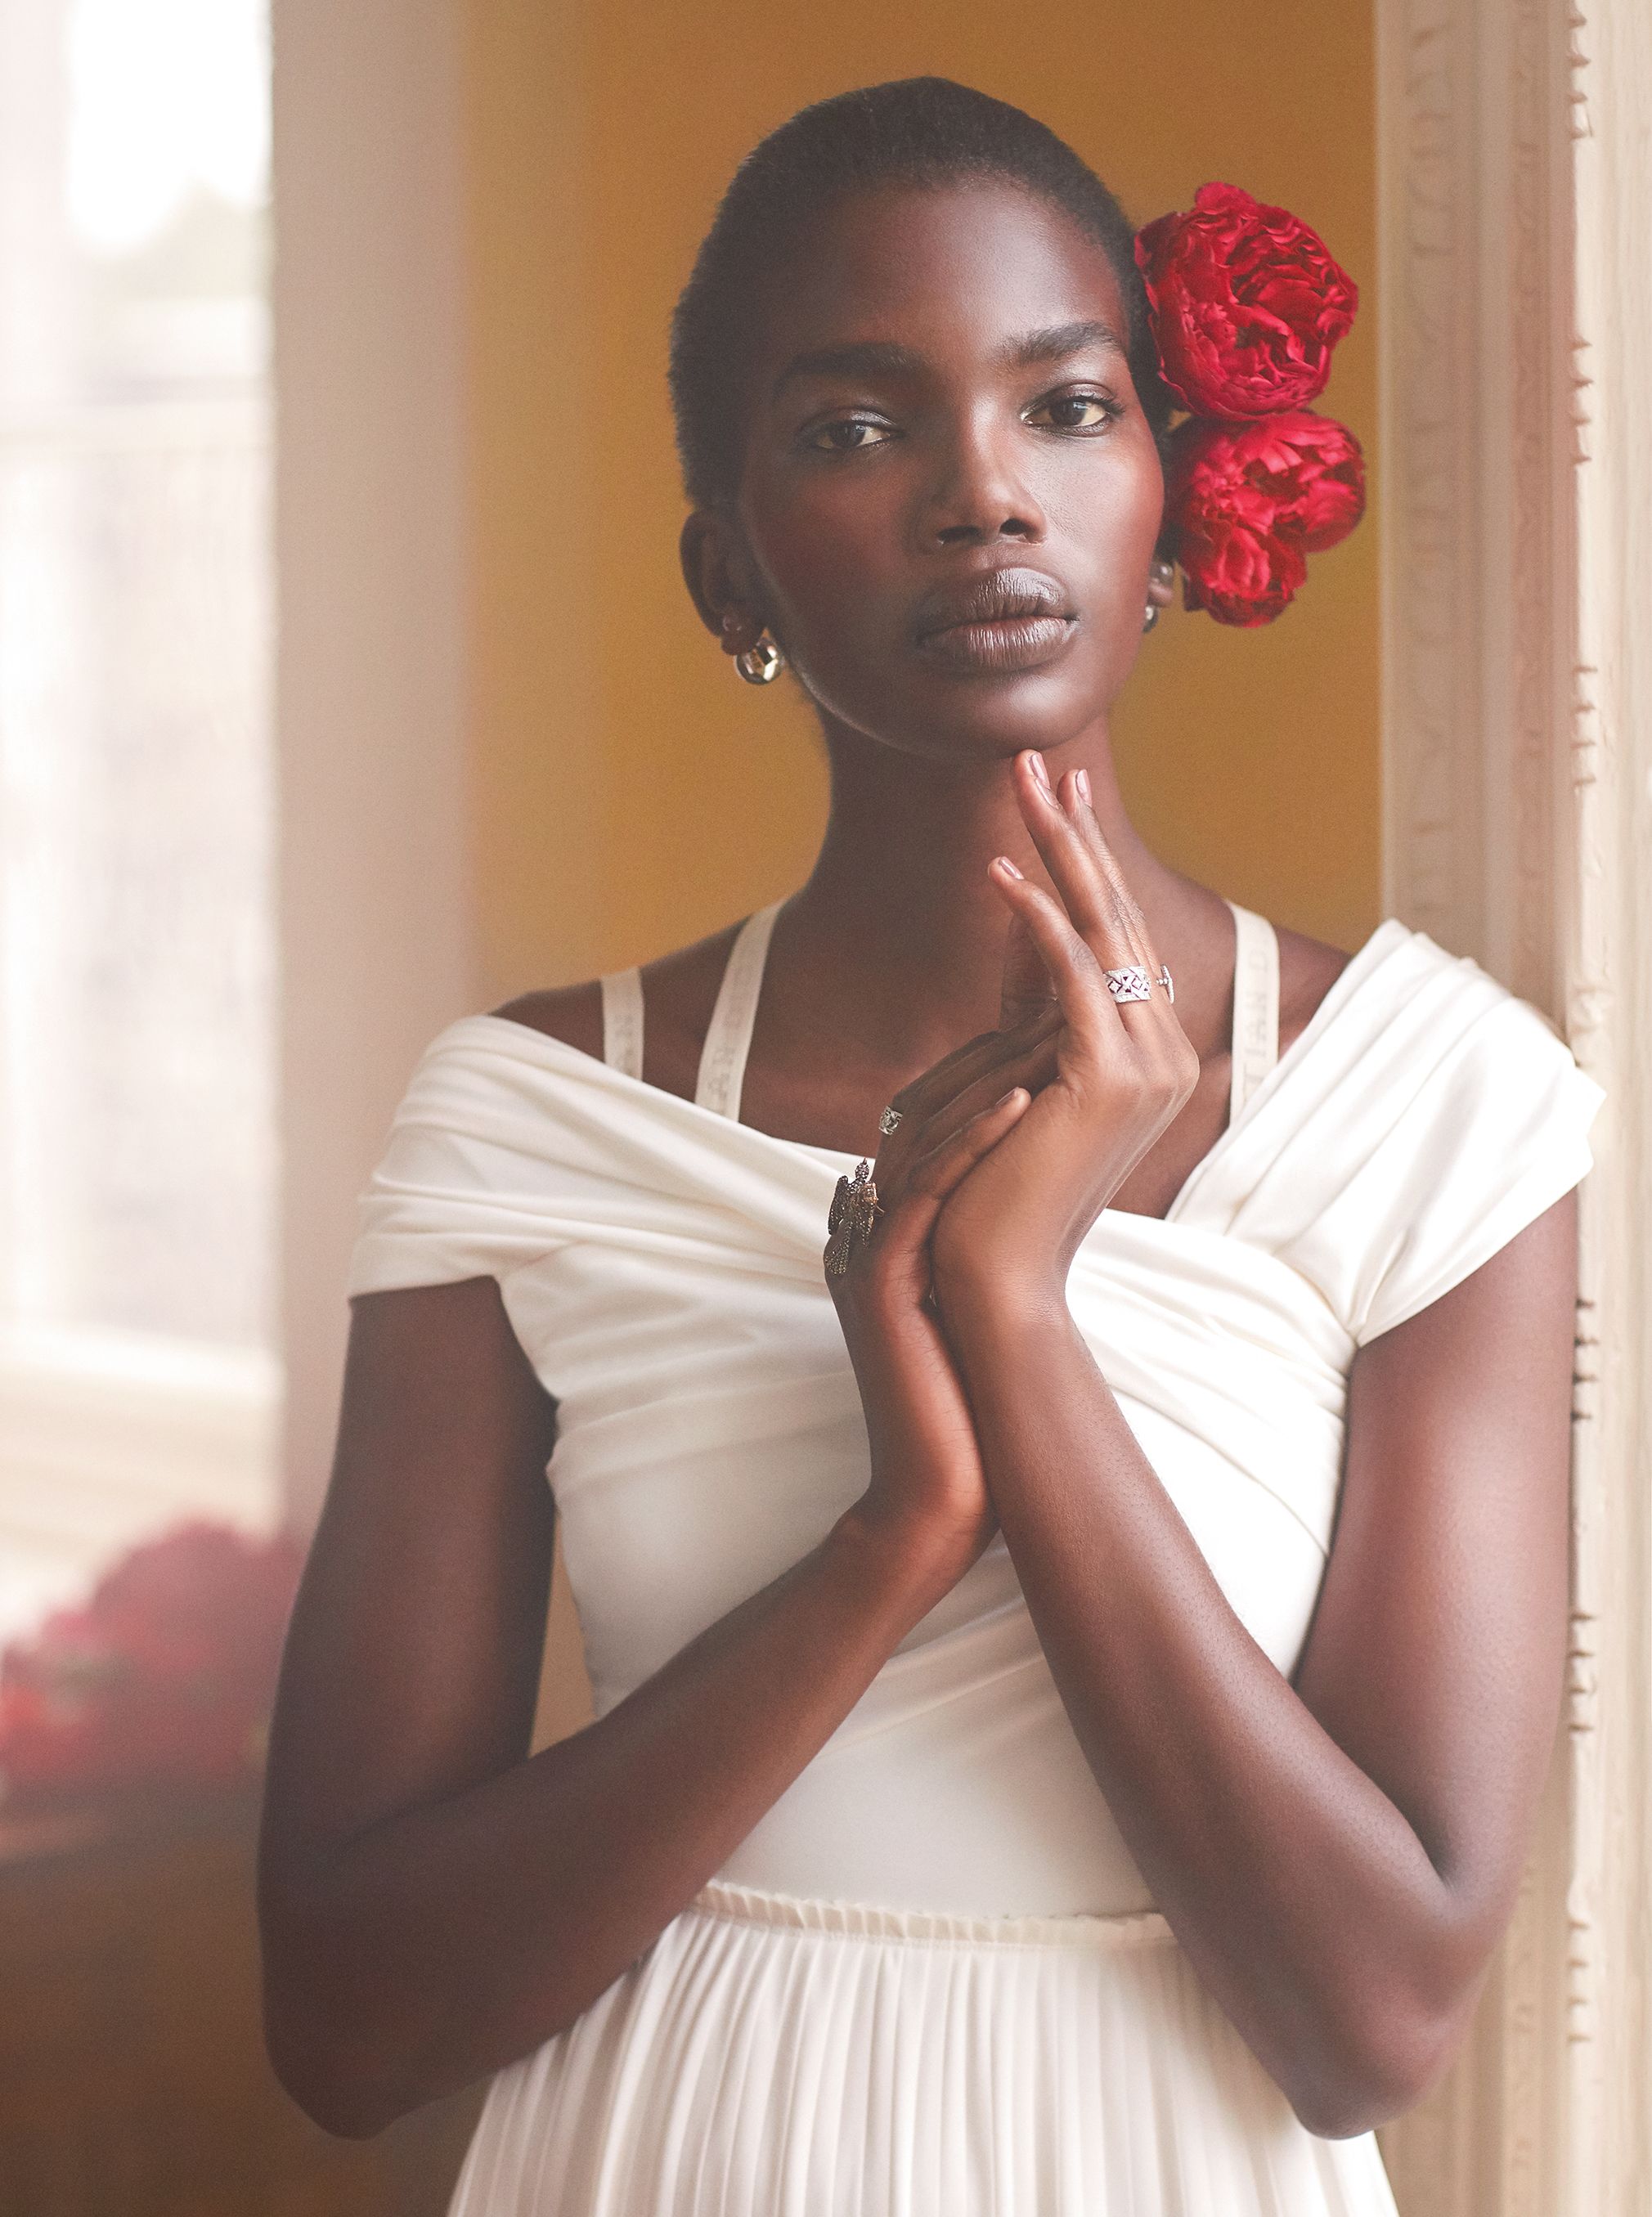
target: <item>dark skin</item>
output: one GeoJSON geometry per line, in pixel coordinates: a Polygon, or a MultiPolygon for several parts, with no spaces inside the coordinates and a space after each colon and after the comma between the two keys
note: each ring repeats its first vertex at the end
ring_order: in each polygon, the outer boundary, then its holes
{"type": "MultiPolygon", "coordinates": [[[[1327,1572],[1302,1661],[1284,1680],[1240,1624],[1140,1449],[1064,1303],[1066,1264],[1102,1207],[1162,1216],[1226,1122],[1234,937],[1224,903],[1154,858],[1128,822],[1111,766],[1107,713],[1137,652],[1163,495],[1156,451],[1117,345],[1123,304],[1106,257],[1066,218],[1007,184],[868,195],[820,219],[765,304],[738,498],[685,527],[684,572],[706,625],[732,654],[770,628],[819,711],[832,765],[832,816],[814,873],[777,918],[743,1096],[742,1120],[777,1136],[875,1155],[884,1215],[833,1293],[868,1414],[869,1488],[814,1551],[692,1642],[597,1724],[528,1757],[551,1556],[555,1412],[510,1331],[492,1278],[356,1299],[333,1483],[294,1616],[274,1733],[261,1880],[270,2048],[287,2085],[321,2123],[356,2134],[504,2065],[569,2024],[678,1915],[823,1745],[899,1642],[1002,1529],[1076,1736],[1155,1897],[1200,1973],[1310,2129],[1359,2132],[1413,2103],[1451,2054],[1510,1910],[1557,1720],[1564,1640],[1575,1213],[1568,1197],[1430,1308],[1358,1351],[1351,1375],[1342,1499],[1327,1572]],[[1039,613],[934,644],[935,602],[1012,565],[1055,581],[1039,613]],[[1134,959],[1171,966],[1178,998],[1116,1008],[1098,968],[1134,959]],[[904,1121],[879,1146],[878,1112],[894,1097],[904,1121]]],[[[646,966],[646,1082],[688,1099],[731,931],[646,966]]],[[[1288,1053],[1346,957],[1282,931],[1282,1048],[1288,1053]]],[[[598,989],[593,982],[513,1002],[498,1013],[599,1055],[598,989]]]]}

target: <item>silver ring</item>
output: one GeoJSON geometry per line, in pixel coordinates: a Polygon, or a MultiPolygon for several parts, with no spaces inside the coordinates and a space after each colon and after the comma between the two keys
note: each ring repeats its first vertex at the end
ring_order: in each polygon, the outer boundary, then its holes
{"type": "Polygon", "coordinates": [[[902,1120],[902,1113],[891,1106],[887,1106],[882,1111],[879,1120],[879,1130],[885,1136],[892,1135],[902,1120]]]}
{"type": "Polygon", "coordinates": [[[871,1175],[871,1164],[862,1158],[852,1177],[840,1175],[828,1213],[828,1238],[824,1254],[825,1269],[829,1275],[841,1276],[847,1271],[853,1249],[869,1238],[882,1210],[871,1175]]]}
{"type": "Polygon", "coordinates": [[[1145,1002],[1150,998],[1151,988],[1146,969],[1137,964],[1119,968],[1105,969],[1103,974],[1115,1003],[1145,1002]]]}
{"type": "Polygon", "coordinates": [[[1165,991],[1170,1003],[1173,1004],[1175,996],[1171,974],[1166,966],[1161,966],[1159,982],[1165,991]]]}

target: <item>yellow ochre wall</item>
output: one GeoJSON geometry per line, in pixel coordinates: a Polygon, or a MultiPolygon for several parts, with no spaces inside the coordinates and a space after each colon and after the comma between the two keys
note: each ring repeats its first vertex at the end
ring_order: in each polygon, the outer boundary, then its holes
{"type": "MultiPolygon", "coordinates": [[[[696,621],[679,580],[675,545],[682,514],[665,383],[667,316],[722,187],[740,155],[798,105],[856,83],[927,71],[952,76],[1026,107],[1095,164],[1136,222],[1190,202],[1201,181],[1223,177],[1302,213],[1364,287],[1365,301],[1322,403],[1372,448],[1376,424],[1373,51],[1367,0],[1276,0],[1266,9],[1188,0],[1172,10],[1098,4],[1033,12],[988,0],[836,0],[830,9],[712,0],[575,5],[575,0],[466,0],[473,399],[473,818],[479,1005],[676,947],[797,884],[807,868],[824,812],[824,763],[795,688],[747,689],[696,621]]],[[[1170,859],[1249,905],[1350,948],[1378,920],[1377,528],[1370,517],[1342,547],[1315,558],[1298,602],[1274,627],[1237,632],[1176,609],[1145,645],[1116,732],[1137,824],[1170,859]]]]}

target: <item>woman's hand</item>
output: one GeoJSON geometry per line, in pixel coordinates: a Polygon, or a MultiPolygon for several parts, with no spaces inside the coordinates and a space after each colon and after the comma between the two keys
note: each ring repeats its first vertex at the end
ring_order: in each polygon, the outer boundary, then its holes
{"type": "Polygon", "coordinates": [[[1179,1113],[1197,1083],[1199,1060],[1160,983],[1160,960],[1092,810],[1084,773],[1068,773],[1053,791],[1040,756],[1030,751],[1016,758],[1016,797],[1055,892],[1037,887],[1002,856],[991,865],[991,878],[1012,916],[1003,998],[1020,1025],[1043,1028],[1054,1067],[1006,1139],[947,1197],[932,1232],[932,1266],[940,1306],[983,1294],[1061,1298],[1076,1249],[1125,1177],[1179,1113]],[[1146,1001],[1115,1002],[1103,972],[1130,966],[1145,969],[1153,990],[1146,1001]]]}
{"type": "Polygon", "coordinates": [[[1014,1127],[1030,1104],[1025,1078],[1049,1060],[1044,1040],[994,1032],[965,1043],[907,1091],[927,1086],[937,1104],[936,1114],[907,1115],[879,1151],[874,1172],[880,1207],[874,1229],[851,1242],[845,1270],[826,1272],[863,1401],[871,1453],[871,1482],[856,1512],[861,1524],[876,1535],[922,1552],[950,1584],[977,1559],[997,1528],[969,1408],[934,1308],[929,1243],[942,1206],[1014,1127]]]}

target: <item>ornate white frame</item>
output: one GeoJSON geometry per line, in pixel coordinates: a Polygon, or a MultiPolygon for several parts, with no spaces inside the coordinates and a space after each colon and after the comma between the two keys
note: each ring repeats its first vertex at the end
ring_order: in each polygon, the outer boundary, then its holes
{"type": "Polygon", "coordinates": [[[1610,1093],[1584,1197],[1575,1432],[1572,1642],[1562,1751],[1515,1917],[1463,2053],[1430,2101],[1383,2136],[1402,2217],[1630,2217],[1652,2206],[1652,1293],[1643,1254],[1652,1224],[1652,886],[1636,867],[1652,849],[1652,616],[1635,602],[1652,577],[1652,442],[1641,399],[1652,343],[1651,9],[1633,0],[1377,0],[1382,420],[1377,460],[1383,548],[1385,905],[1546,1008],[1610,1093]]]}

